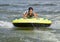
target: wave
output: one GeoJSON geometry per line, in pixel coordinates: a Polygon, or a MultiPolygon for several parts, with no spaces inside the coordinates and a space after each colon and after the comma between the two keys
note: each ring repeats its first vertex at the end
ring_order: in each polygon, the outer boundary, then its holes
{"type": "Polygon", "coordinates": [[[51,4],[48,3],[46,4],[29,4],[29,6],[57,6],[57,4],[55,4],[49,3],[51,4]]]}
{"type": "Polygon", "coordinates": [[[22,7],[28,5],[26,4],[0,4],[0,6],[9,6],[18,7],[22,7]]]}
{"type": "Polygon", "coordinates": [[[1,21],[0,22],[0,27],[6,28],[10,28],[14,27],[12,23],[11,22],[1,21]]]}
{"type": "Polygon", "coordinates": [[[21,14],[21,11],[13,10],[8,10],[4,9],[6,10],[2,9],[1,8],[0,13],[4,13],[5,15],[5,13],[10,14],[21,14]]]}
{"type": "Polygon", "coordinates": [[[57,6],[57,4],[52,3],[48,3],[42,4],[38,3],[30,4],[32,3],[28,4],[0,4],[0,6],[12,6],[17,7],[28,6],[57,6]]]}
{"type": "Polygon", "coordinates": [[[56,20],[58,21],[54,21],[49,28],[56,29],[60,29],[60,21],[56,20]]]}
{"type": "Polygon", "coordinates": [[[59,11],[53,10],[55,11],[51,10],[52,11],[40,11],[36,13],[43,13],[54,14],[60,13],[60,9],[59,11]]]}
{"type": "Polygon", "coordinates": [[[0,6],[10,6],[10,4],[0,4],[0,6]]]}

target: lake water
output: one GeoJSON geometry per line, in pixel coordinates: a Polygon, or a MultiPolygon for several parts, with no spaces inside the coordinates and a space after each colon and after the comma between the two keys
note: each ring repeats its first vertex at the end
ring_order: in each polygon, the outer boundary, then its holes
{"type": "Polygon", "coordinates": [[[0,0],[0,42],[60,42],[60,0],[0,0]],[[29,28],[17,28],[13,26],[12,21],[13,20],[17,18],[21,18],[24,12],[25,11],[29,8],[27,7],[33,7],[35,12],[37,12],[40,18],[41,17],[46,18],[52,20],[52,23],[50,27],[45,27],[43,28],[44,27],[37,28],[39,27],[29,28]]]}

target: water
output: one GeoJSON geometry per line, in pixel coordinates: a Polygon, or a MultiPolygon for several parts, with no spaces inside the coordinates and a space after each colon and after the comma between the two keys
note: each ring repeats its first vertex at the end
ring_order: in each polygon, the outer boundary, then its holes
{"type": "Polygon", "coordinates": [[[29,0],[0,0],[0,42],[60,42],[60,0],[31,0],[33,1],[29,0]],[[46,27],[42,28],[44,27],[36,28],[38,27],[34,28],[36,27],[32,28],[17,28],[13,26],[12,21],[14,19],[22,17],[24,11],[25,11],[29,8],[27,7],[31,7],[30,6],[34,8],[34,11],[38,13],[39,17],[47,18],[53,21],[52,25],[50,27],[44,28],[46,27]]]}

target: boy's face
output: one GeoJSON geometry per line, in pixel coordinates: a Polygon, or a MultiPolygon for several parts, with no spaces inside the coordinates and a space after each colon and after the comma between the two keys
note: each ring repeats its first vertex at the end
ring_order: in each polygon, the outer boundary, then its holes
{"type": "Polygon", "coordinates": [[[31,15],[33,12],[32,8],[29,12],[31,15]]]}

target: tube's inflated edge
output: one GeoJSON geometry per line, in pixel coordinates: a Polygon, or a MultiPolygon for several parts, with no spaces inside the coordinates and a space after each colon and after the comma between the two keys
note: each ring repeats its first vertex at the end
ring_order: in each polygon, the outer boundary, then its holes
{"type": "Polygon", "coordinates": [[[13,23],[14,26],[19,27],[48,27],[52,24],[47,24],[37,23],[13,23]]]}

